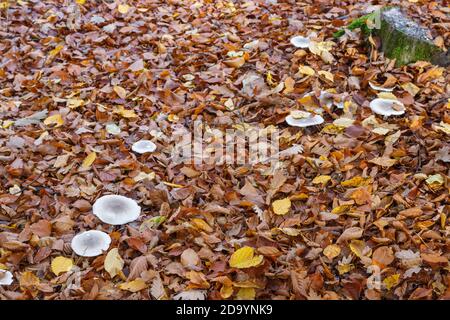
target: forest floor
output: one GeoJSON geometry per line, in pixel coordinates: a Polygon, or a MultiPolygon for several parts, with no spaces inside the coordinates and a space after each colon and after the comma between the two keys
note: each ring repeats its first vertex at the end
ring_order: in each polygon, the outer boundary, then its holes
{"type": "MultiPolygon", "coordinates": [[[[450,71],[423,61],[401,67],[383,56],[375,36],[366,40],[358,29],[335,40],[333,33],[353,19],[366,13],[371,5],[365,1],[206,1],[165,1],[22,0],[0,2],[0,299],[437,299],[450,298],[449,249],[450,71]],[[201,121],[206,129],[245,131],[252,126],[278,132],[281,155],[275,164],[195,164],[172,161],[178,136],[192,133],[194,121],[201,121]],[[93,214],[92,207],[97,198],[109,194],[120,194],[136,200],[142,209],[138,219],[124,225],[108,225],[93,214]],[[95,257],[82,257],[72,251],[71,242],[75,234],[94,229],[107,233],[112,240],[108,250],[95,257]],[[382,117],[368,107],[375,98],[396,99],[404,108],[403,115],[382,117]],[[304,128],[287,125],[285,118],[295,110],[318,114],[325,120],[322,124],[304,128]],[[131,151],[132,144],[144,138],[156,144],[155,152],[141,154],[131,151]],[[309,45],[302,49],[290,43],[294,36],[308,37],[309,45]]],[[[445,1],[397,1],[404,11],[430,29],[436,44],[444,48],[450,44],[449,11],[445,1]]]]}

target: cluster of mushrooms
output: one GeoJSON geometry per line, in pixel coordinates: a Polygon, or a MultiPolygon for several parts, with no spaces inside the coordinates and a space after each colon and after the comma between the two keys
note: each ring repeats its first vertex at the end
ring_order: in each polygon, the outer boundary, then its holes
{"type": "MultiPolygon", "coordinates": [[[[386,97],[377,98],[371,101],[369,105],[370,109],[375,113],[384,116],[384,117],[401,115],[405,113],[405,108],[404,104],[397,100],[395,98],[392,94],[387,94],[386,97]]],[[[314,113],[296,110],[291,111],[289,115],[285,119],[286,123],[291,126],[300,127],[316,126],[324,122],[324,118],[319,114],[322,113],[323,109],[317,108],[314,113]]],[[[322,91],[319,97],[320,103],[329,107],[335,106],[340,109],[344,109],[344,104],[342,101],[334,102],[333,94],[328,91],[322,91]]],[[[290,39],[291,44],[298,48],[309,48],[311,41],[308,37],[296,36],[290,39]]],[[[389,92],[393,91],[394,88],[386,88],[369,83],[371,88],[376,91],[389,92]]]]}
{"type": "MultiPolygon", "coordinates": [[[[96,200],[93,206],[93,214],[99,218],[103,222],[112,225],[122,225],[133,221],[137,219],[141,212],[141,208],[134,199],[119,195],[105,195],[96,200]]],[[[77,255],[85,257],[92,257],[100,255],[110,247],[111,239],[107,233],[97,230],[90,230],[78,234],[74,236],[71,242],[71,248],[77,255]]],[[[11,272],[0,269],[0,285],[10,285],[13,281],[13,276],[11,272]]]]}
{"type": "MultiPolygon", "coordinates": [[[[137,219],[141,212],[141,208],[134,199],[119,195],[105,195],[96,200],[93,206],[93,214],[99,218],[103,222],[112,225],[124,225],[137,219]]],[[[71,242],[71,248],[77,255],[85,257],[92,257],[100,255],[110,247],[111,239],[107,233],[97,230],[90,230],[78,234],[74,236],[71,242]]],[[[140,154],[149,153],[155,151],[157,147],[151,140],[139,140],[132,145],[131,150],[140,154]]],[[[13,274],[9,271],[0,269],[0,286],[3,285],[7,286],[12,284],[13,280],[13,274]]],[[[114,127],[112,131],[111,128],[107,131],[117,135],[121,131],[114,127]]]]}
{"type": "MultiPolygon", "coordinates": [[[[141,209],[135,200],[119,195],[105,195],[96,200],[93,206],[93,214],[99,218],[103,222],[112,225],[122,225],[133,221],[137,219],[141,213],[141,209]]],[[[97,230],[89,230],[76,235],[72,240],[71,245],[74,252],[79,256],[90,257],[98,256],[108,249],[111,242],[111,238],[107,233],[97,230]]]]}
{"type": "MultiPolygon", "coordinates": [[[[93,214],[99,218],[102,222],[112,225],[124,225],[137,219],[141,212],[141,208],[135,200],[121,195],[106,195],[97,199],[92,208],[93,214]]],[[[107,233],[97,230],[90,230],[78,234],[71,240],[71,248],[77,255],[87,257],[92,257],[100,255],[110,247],[111,239],[107,233]]],[[[151,140],[142,140],[135,142],[132,146],[132,151],[141,154],[152,152],[156,150],[156,146],[151,140]]]]}

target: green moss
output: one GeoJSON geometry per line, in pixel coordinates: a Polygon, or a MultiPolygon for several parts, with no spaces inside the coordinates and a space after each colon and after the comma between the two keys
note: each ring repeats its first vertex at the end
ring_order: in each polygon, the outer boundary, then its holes
{"type": "Polygon", "coordinates": [[[386,56],[391,59],[396,59],[396,65],[399,66],[421,60],[425,60],[429,61],[433,55],[438,49],[434,44],[424,40],[414,38],[405,34],[401,31],[394,29],[390,24],[383,20],[382,21],[380,30],[376,30],[376,34],[379,35],[382,40],[382,49],[386,56]]]}
{"type": "MultiPolygon", "coordinates": [[[[366,35],[370,34],[371,30],[367,27],[367,21],[368,19],[372,19],[374,17],[374,13],[372,13],[360,17],[354,20],[348,24],[345,28],[352,31],[356,29],[361,29],[362,32],[366,35]]],[[[345,29],[343,28],[341,29],[340,29],[332,35],[336,38],[338,38],[345,34],[345,29]]]]}
{"type": "Polygon", "coordinates": [[[421,60],[430,61],[436,61],[445,66],[450,64],[450,55],[445,54],[426,37],[423,36],[423,28],[417,25],[417,30],[411,30],[410,24],[406,23],[405,29],[400,22],[400,29],[397,22],[403,20],[407,21],[409,19],[402,16],[401,12],[386,12],[392,9],[399,10],[397,7],[388,6],[383,8],[379,11],[375,11],[367,15],[362,16],[352,21],[345,27],[334,33],[333,36],[337,38],[345,34],[345,29],[351,30],[360,29],[363,34],[367,36],[374,34],[381,38],[382,46],[382,50],[389,59],[396,59],[396,66],[400,66],[421,60]],[[379,13],[381,21],[380,29],[369,29],[367,21],[376,19],[379,13]],[[390,19],[386,19],[387,14],[391,14],[390,19]],[[399,18],[392,16],[392,14],[397,14],[399,18]]]}

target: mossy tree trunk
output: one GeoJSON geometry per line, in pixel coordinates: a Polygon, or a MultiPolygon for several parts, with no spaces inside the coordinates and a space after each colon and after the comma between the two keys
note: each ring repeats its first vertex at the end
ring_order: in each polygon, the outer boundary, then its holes
{"type": "Polygon", "coordinates": [[[388,8],[381,11],[380,24],[380,28],[374,31],[381,38],[382,50],[386,56],[392,59],[396,59],[396,66],[404,65],[421,60],[428,61],[444,66],[449,65],[450,61],[447,53],[442,52],[442,50],[434,44],[428,34],[428,30],[422,27],[408,18],[397,8],[388,8]]]}

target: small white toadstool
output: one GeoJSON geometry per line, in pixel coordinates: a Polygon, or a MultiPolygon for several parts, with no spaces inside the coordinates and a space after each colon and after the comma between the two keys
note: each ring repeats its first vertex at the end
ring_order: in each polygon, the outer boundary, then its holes
{"type": "Polygon", "coordinates": [[[405,113],[405,109],[404,105],[400,101],[391,99],[378,98],[371,101],[369,106],[374,113],[385,116],[397,115],[401,115],[405,113]]]}
{"type": "Polygon", "coordinates": [[[109,248],[110,242],[111,244],[111,239],[109,235],[101,231],[95,230],[89,230],[91,231],[86,231],[79,234],[74,237],[71,242],[71,246],[73,250],[77,255],[85,257],[92,257],[100,255],[109,248]]]}
{"type": "Polygon", "coordinates": [[[132,146],[132,150],[137,153],[142,154],[146,153],[153,152],[155,151],[157,147],[152,141],[148,140],[142,140],[135,142],[132,146]]]}
{"type": "Polygon", "coordinates": [[[311,113],[302,111],[294,111],[288,116],[287,116],[285,120],[289,125],[299,127],[307,127],[311,126],[318,125],[324,122],[324,119],[319,115],[314,115],[314,117],[311,113]]]}
{"type": "Polygon", "coordinates": [[[135,200],[119,195],[107,195],[101,197],[97,199],[93,206],[93,214],[99,218],[102,222],[107,223],[113,225],[121,225],[136,220],[139,216],[141,211],[140,207],[135,200]]]}
{"type": "Polygon", "coordinates": [[[292,42],[290,43],[296,47],[301,48],[308,48],[310,44],[310,40],[308,38],[301,36],[297,36],[292,38],[291,38],[290,42],[292,42]]]}
{"type": "Polygon", "coordinates": [[[0,268],[0,286],[3,285],[10,285],[13,281],[13,276],[11,272],[5,270],[1,270],[0,268]]]}

